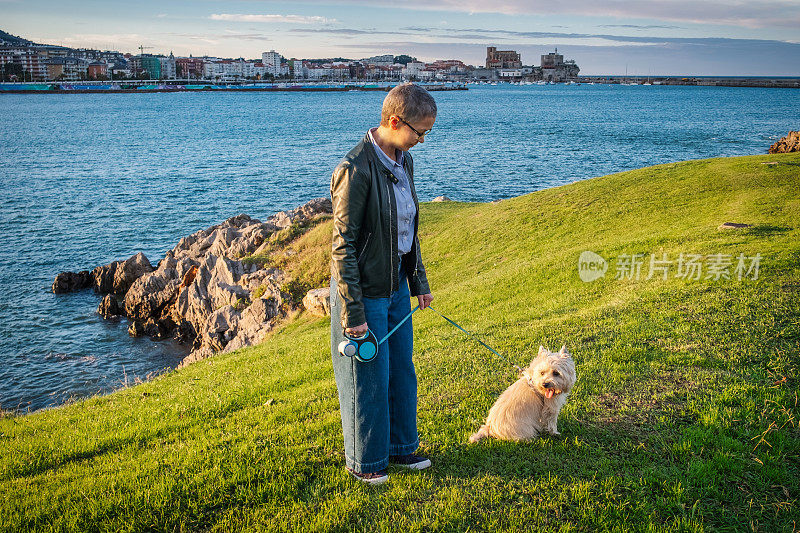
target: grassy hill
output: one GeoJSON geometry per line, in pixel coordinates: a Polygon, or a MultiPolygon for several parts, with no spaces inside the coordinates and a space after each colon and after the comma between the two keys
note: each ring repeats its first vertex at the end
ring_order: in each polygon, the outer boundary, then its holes
{"type": "MultiPolygon", "coordinates": [[[[330,362],[329,321],[300,314],[274,333],[264,344],[203,361],[136,386],[55,409],[0,419],[0,528],[8,530],[51,529],[83,531],[384,530],[412,531],[433,530],[590,530],[791,531],[800,528],[798,366],[800,350],[800,154],[692,161],[662,165],[573,183],[492,204],[432,203],[421,205],[421,243],[437,308],[521,365],[530,361],[540,343],[554,350],[566,343],[577,363],[578,383],[561,415],[560,435],[528,443],[466,442],[500,392],[516,378],[512,368],[429,310],[414,314],[421,448],[435,466],[419,474],[390,469],[391,482],[380,488],[362,486],[345,473],[337,395],[330,362]],[[605,277],[586,283],[578,276],[578,256],[589,249],[609,261],[605,277]],[[702,280],[676,278],[680,253],[702,255],[702,280]],[[643,253],[640,277],[615,279],[625,256],[643,253]],[[730,256],[729,279],[707,279],[716,253],[730,256]],[[759,274],[736,275],[738,255],[761,257],[759,274]],[[652,253],[661,261],[665,252],[672,263],[665,281],[659,273],[647,280],[652,253]],[[718,230],[724,221],[752,224],[741,230],[718,230]]],[[[317,277],[328,268],[329,220],[295,240],[298,276],[317,277]]]]}

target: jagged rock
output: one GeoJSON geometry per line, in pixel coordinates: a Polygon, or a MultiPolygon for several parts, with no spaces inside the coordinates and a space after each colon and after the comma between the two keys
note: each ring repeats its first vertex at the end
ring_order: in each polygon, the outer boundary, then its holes
{"type": "Polygon", "coordinates": [[[269,297],[256,299],[249,307],[242,312],[241,317],[237,325],[237,334],[226,345],[223,351],[228,352],[247,346],[257,344],[262,341],[264,337],[273,327],[273,318],[279,314],[279,310],[280,302],[278,298],[271,296],[269,297]]]}
{"type": "Polygon", "coordinates": [[[201,347],[210,347],[214,352],[222,351],[231,339],[235,336],[237,327],[242,315],[233,306],[227,305],[213,312],[208,318],[203,331],[200,343],[201,347]]]}
{"type": "Polygon", "coordinates": [[[113,288],[116,295],[124,295],[135,281],[143,275],[154,270],[148,259],[143,253],[139,252],[130,258],[118,264],[114,273],[113,284],[113,288]]]}
{"type": "Polygon", "coordinates": [[[235,329],[241,317],[240,312],[230,305],[227,305],[213,312],[209,317],[207,323],[207,331],[213,333],[223,333],[231,329],[235,329]]]}
{"type": "Polygon", "coordinates": [[[285,229],[294,223],[299,222],[313,218],[321,214],[328,214],[332,213],[332,203],[330,199],[322,197],[310,201],[303,205],[293,210],[280,212],[270,217],[267,221],[272,223],[281,229],[285,229]]]}
{"type": "Polygon", "coordinates": [[[171,279],[158,272],[151,272],[137,279],[125,295],[125,315],[134,320],[147,320],[148,318],[160,316],[163,308],[174,301],[178,294],[179,279],[171,279]]]}
{"type": "Polygon", "coordinates": [[[330,287],[311,289],[303,299],[302,303],[306,310],[313,315],[318,316],[325,316],[330,315],[330,287]]]}
{"type": "Polygon", "coordinates": [[[207,358],[212,356],[215,352],[209,347],[203,347],[193,351],[186,357],[181,361],[177,367],[179,369],[183,368],[190,364],[207,358]]]}
{"type": "Polygon", "coordinates": [[[76,273],[72,272],[62,272],[57,275],[52,286],[52,293],[65,293],[80,290],[92,286],[92,278],[91,273],[87,270],[76,273]]]}
{"type": "Polygon", "coordinates": [[[99,266],[92,270],[91,274],[93,281],[93,286],[95,291],[101,294],[105,294],[114,292],[114,281],[115,273],[120,261],[116,261],[103,266],[99,266]]]}
{"type": "Polygon", "coordinates": [[[244,265],[239,261],[232,260],[225,257],[215,257],[211,253],[208,259],[208,265],[211,270],[213,278],[220,282],[232,285],[236,284],[245,273],[244,265]]]}
{"type": "Polygon", "coordinates": [[[140,252],[123,261],[115,261],[107,265],[97,267],[91,271],[92,284],[95,291],[101,294],[106,294],[113,293],[119,296],[123,296],[137,279],[146,273],[152,272],[154,269],[144,254],[140,252]]]}
{"type": "Polygon", "coordinates": [[[130,324],[128,328],[128,334],[132,337],[139,337],[144,335],[144,326],[141,322],[133,320],[130,324]]]}
{"type": "Polygon", "coordinates": [[[183,238],[172,251],[176,258],[186,257],[199,261],[210,252],[219,257],[226,257],[236,259],[253,253],[264,241],[268,236],[278,229],[274,224],[261,222],[242,214],[228,219],[220,224],[197,232],[191,236],[183,238]]]}
{"type": "Polygon", "coordinates": [[[790,131],[787,135],[769,147],[768,154],[796,152],[800,151],[800,131],[790,131]]]}
{"type": "Polygon", "coordinates": [[[150,317],[143,325],[144,334],[156,340],[163,338],[163,334],[158,322],[150,317]]]}
{"type": "Polygon", "coordinates": [[[194,280],[198,269],[197,265],[195,265],[190,268],[190,270],[183,275],[181,283],[179,288],[182,289],[189,286],[194,280]]]}
{"type": "Polygon", "coordinates": [[[241,236],[233,240],[227,251],[227,256],[233,258],[240,258],[254,253],[277,228],[271,224],[262,224],[260,225],[253,225],[246,228],[241,232],[241,236]]]}
{"type": "Polygon", "coordinates": [[[207,263],[203,263],[196,271],[193,281],[187,286],[179,291],[175,304],[172,311],[172,316],[176,323],[181,324],[184,331],[192,330],[198,335],[202,332],[208,317],[213,309],[207,289],[211,276],[207,263]]]}
{"type": "MultiPolygon", "coordinates": [[[[251,255],[268,243],[270,235],[282,228],[331,212],[331,201],[326,198],[318,198],[293,210],[275,214],[265,222],[241,214],[185,237],[159,261],[154,269],[143,254],[138,254],[123,262],[117,261],[77,275],[65,274],[54,283],[54,288],[78,286],[82,281],[93,285],[97,291],[108,295],[97,310],[105,316],[124,314],[130,318],[129,334],[133,336],[147,335],[157,340],[171,336],[181,342],[192,343],[194,350],[180,365],[204,358],[218,351],[229,351],[260,342],[276,322],[289,295],[281,292],[285,277],[281,270],[251,261],[244,263],[239,258],[251,255]],[[120,309],[115,297],[113,293],[125,296],[120,309]]],[[[324,310],[327,300],[325,296],[321,305],[324,310]]]]}
{"type": "Polygon", "coordinates": [[[432,202],[447,202],[452,201],[450,198],[445,195],[440,195],[442,196],[438,196],[433,199],[432,202]]]}
{"type": "Polygon", "coordinates": [[[115,296],[111,294],[106,294],[100,304],[97,311],[102,317],[107,319],[117,317],[125,313],[120,306],[115,296]]]}
{"type": "Polygon", "coordinates": [[[227,284],[223,282],[217,281],[210,284],[208,288],[209,296],[213,307],[218,307],[226,305],[230,305],[237,308],[244,308],[250,304],[250,291],[238,285],[227,284]]]}

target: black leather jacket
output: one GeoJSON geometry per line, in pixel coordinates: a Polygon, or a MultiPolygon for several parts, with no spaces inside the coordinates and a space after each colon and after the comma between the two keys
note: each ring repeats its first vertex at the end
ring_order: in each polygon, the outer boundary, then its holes
{"type": "MultiPolygon", "coordinates": [[[[396,203],[392,184],[398,180],[381,162],[369,138],[367,135],[347,154],[333,172],[331,183],[334,225],[333,230],[331,272],[336,282],[338,295],[342,303],[342,328],[356,327],[366,322],[362,297],[389,297],[391,292],[399,289],[398,271],[399,267],[396,203]]],[[[429,294],[430,290],[421,256],[418,237],[419,205],[413,178],[413,161],[407,151],[404,156],[404,166],[417,212],[414,221],[412,250],[403,256],[403,267],[407,273],[411,295],[429,294]]]]}

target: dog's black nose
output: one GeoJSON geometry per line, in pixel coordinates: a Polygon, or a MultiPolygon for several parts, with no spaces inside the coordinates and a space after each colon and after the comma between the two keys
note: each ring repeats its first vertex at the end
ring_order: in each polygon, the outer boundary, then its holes
{"type": "Polygon", "coordinates": [[[553,387],[553,383],[551,382],[545,382],[544,385],[545,388],[549,388],[553,387]]]}

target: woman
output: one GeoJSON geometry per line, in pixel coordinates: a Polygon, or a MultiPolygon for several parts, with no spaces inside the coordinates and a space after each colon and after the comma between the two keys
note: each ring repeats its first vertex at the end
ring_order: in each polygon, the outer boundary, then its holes
{"type": "Polygon", "coordinates": [[[418,241],[418,202],[413,179],[413,161],[407,151],[425,138],[433,126],[437,111],[435,102],[426,90],[409,82],[396,87],[388,93],[383,103],[380,126],[369,130],[362,140],[346,155],[333,173],[331,184],[334,223],[331,273],[331,346],[333,365],[339,396],[347,470],[360,481],[371,484],[388,482],[387,465],[391,463],[414,469],[428,468],[430,460],[413,454],[419,445],[416,423],[417,409],[417,380],[412,360],[413,340],[412,322],[409,317],[379,348],[377,356],[367,363],[342,355],[337,350],[345,332],[351,336],[362,336],[370,328],[379,341],[411,312],[410,296],[417,296],[420,309],[426,308],[432,300],[418,241]]]}

